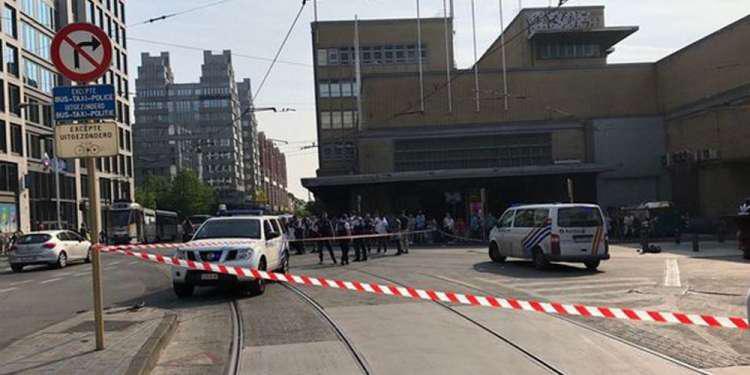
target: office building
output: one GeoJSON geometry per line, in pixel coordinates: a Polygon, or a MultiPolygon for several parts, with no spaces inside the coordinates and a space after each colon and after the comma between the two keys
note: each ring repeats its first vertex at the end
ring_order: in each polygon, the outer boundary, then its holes
{"type": "MultiPolygon", "coordinates": [[[[117,95],[117,118],[120,140],[120,152],[118,156],[96,160],[100,172],[101,198],[104,206],[117,199],[132,199],[132,144],[130,137],[125,2],[121,0],[104,1],[40,0],[0,1],[3,11],[1,40],[3,53],[3,62],[0,74],[0,123],[2,127],[0,134],[0,231],[7,232],[17,229],[28,231],[57,225],[55,178],[49,167],[49,159],[54,157],[52,98],[52,87],[72,84],[58,74],[51,62],[50,45],[56,31],[72,22],[90,22],[102,28],[110,37],[113,47],[113,66],[98,83],[114,84],[117,95]]],[[[86,219],[88,187],[85,168],[76,160],[64,160],[60,178],[61,221],[65,227],[78,228],[86,219]]]]}
{"type": "Polygon", "coordinates": [[[639,30],[635,26],[606,26],[604,6],[575,7],[523,9],[473,65],[463,70],[454,67],[452,18],[421,19],[421,49],[415,19],[326,21],[312,23],[320,168],[317,177],[302,180],[331,210],[424,210],[439,218],[448,210],[461,217],[484,208],[495,213],[514,203],[561,201],[598,202],[604,207],[628,206],[648,201],[673,200],[678,208],[711,218],[734,213],[739,199],[750,195],[747,170],[750,153],[740,140],[750,135],[741,124],[748,121],[749,54],[742,41],[750,37],[750,17],[744,18],[655,63],[614,64],[607,62],[617,43],[639,30]],[[420,85],[420,49],[423,80],[420,85]],[[503,75],[503,49],[507,71],[503,75]]]}

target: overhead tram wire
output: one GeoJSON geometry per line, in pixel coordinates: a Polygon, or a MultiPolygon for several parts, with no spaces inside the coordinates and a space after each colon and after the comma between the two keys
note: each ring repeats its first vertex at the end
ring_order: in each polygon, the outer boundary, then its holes
{"type": "MultiPolygon", "coordinates": [[[[204,48],[174,43],[156,41],[152,40],[135,37],[128,36],[128,40],[158,45],[168,46],[182,49],[199,51],[212,50],[209,48],[204,48]]],[[[232,57],[240,57],[255,60],[261,61],[272,62],[273,58],[258,56],[244,54],[232,52],[232,57]]],[[[310,68],[314,65],[305,63],[285,60],[277,60],[277,63],[290,65],[301,66],[310,68]]]]}
{"type": "Polygon", "coordinates": [[[221,0],[217,1],[190,8],[184,10],[171,13],[148,19],[134,24],[128,25],[128,28],[157,22],[161,21],[178,16],[193,12],[211,7],[217,6],[222,4],[234,0],[221,0]]]}
{"type": "Polygon", "coordinates": [[[276,53],[263,78],[254,95],[253,96],[253,100],[257,100],[257,98],[277,61],[282,51],[300,17],[307,3],[307,0],[302,0],[302,4],[286,34],[276,53]]]}
{"type": "MultiPolygon", "coordinates": [[[[559,0],[557,6],[547,9],[543,17],[538,17],[534,22],[528,23],[526,27],[514,34],[510,37],[505,39],[505,43],[501,43],[485,52],[483,56],[486,56],[496,51],[502,47],[507,46],[520,36],[528,32],[532,28],[544,20],[550,22],[549,16],[554,12],[558,10],[570,0],[559,0]]],[[[450,80],[436,87],[424,96],[425,101],[436,95],[454,81],[467,72],[473,72],[473,68],[470,70],[457,70],[450,80]]],[[[410,101],[408,107],[390,116],[390,119],[394,119],[401,116],[420,113],[410,101]]]]}

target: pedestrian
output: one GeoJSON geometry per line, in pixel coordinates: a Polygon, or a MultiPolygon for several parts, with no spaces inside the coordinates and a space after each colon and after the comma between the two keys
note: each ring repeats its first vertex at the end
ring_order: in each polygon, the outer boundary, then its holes
{"type": "Polygon", "coordinates": [[[301,219],[295,221],[292,227],[293,229],[294,236],[297,241],[295,245],[296,254],[301,255],[305,253],[305,234],[304,225],[301,219]]]}
{"type": "MultiPolygon", "coordinates": [[[[316,232],[320,238],[329,238],[334,236],[333,227],[330,220],[328,218],[327,213],[323,213],[321,217],[316,224],[316,232]]],[[[319,239],[317,242],[317,247],[319,254],[319,264],[323,264],[323,247],[327,248],[328,251],[333,262],[333,264],[337,264],[337,262],[332,248],[330,239],[319,239]]]]}
{"type": "MultiPolygon", "coordinates": [[[[353,245],[355,253],[354,262],[367,261],[367,252],[364,244],[365,242],[364,238],[355,238],[353,241],[353,245]]],[[[360,236],[365,234],[365,228],[364,219],[358,216],[353,220],[352,233],[355,236],[360,236]]]]}
{"type": "Polygon", "coordinates": [[[450,213],[446,213],[446,214],[443,220],[443,231],[446,237],[446,241],[444,242],[451,242],[450,238],[453,234],[455,223],[454,219],[451,217],[450,213]]]}
{"type": "Polygon", "coordinates": [[[339,218],[336,223],[336,237],[342,237],[338,241],[341,251],[341,265],[349,265],[349,246],[351,242],[351,227],[346,214],[342,214],[339,218]]]}
{"type": "Polygon", "coordinates": [[[395,255],[399,256],[404,253],[402,245],[401,222],[398,216],[393,216],[389,222],[389,229],[388,227],[390,233],[396,233],[392,237],[395,242],[397,251],[395,255]]]}
{"type": "MultiPolygon", "coordinates": [[[[375,235],[375,230],[374,221],[369,213],[365,215],[364,222],[364,230],[363,234],[370,235],[375,235]]],[[[374,239],[373,237],[363,238],[363,245],[366,249],[366,256],[371,256],[371,250],[374,239]]]]}
{"type": "Polygon", "coordinates": [[[388,229],[388,222],[385,216],[377,216],[374,223],[374,227],[376,234],[380,237],[377,237],[377,241],[378,245],[377,249],[377,253],[380,253],[382,247],[384,254],[387,253],[387,243],[388,235],[387,237],[388,229]]]}
{"type": "Polygon", "coordinates": [[[402,253],[409,253],[409,234],[407,233],[409,230],[409,222],[410,220],[405,211],[402,211],[401,216],[398,218],[400,223],[400,233],[399,237],[400,241],[400,248],[402,249],[402,253]]]}
{"type": "Polygon", "coordinates": [[[417,232],[421,232],[416,234],[416,242],[419,243],[424,243],[425,235],[420,231],[424,231],[427,225],[426,218],[423,212],[420,210],[417,215],[415,219],[415,228],[417,232]]]}

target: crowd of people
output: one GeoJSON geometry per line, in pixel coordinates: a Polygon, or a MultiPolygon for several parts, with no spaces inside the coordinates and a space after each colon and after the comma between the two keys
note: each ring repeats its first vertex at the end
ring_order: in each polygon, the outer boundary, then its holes
{"type": "Polygon", "coordinates": [[[334,264],[338,263],[333,248],[338,245],[341,253],[340,264],[345,265],[350,263],[349,254],[353,251],[353,262],[367,261],[374,249],[377,254],[387,255],[389,246],[396,249],[395,255],[407,254],[411,244],[449,243],[462,238],[483,239],[483,231],[489,231],[497,221],[493,215],[483,217],[477,214],[470,216],[468,226],[463,219],[455,220],[449,212],[439,221],[434,218],[428,218],[422,211],[412,214],[404,211],[399,214],[343,214],[333,217],[326,214],[292,218],[287,224],[287,236],[290,241],[290,249],[297,254],[304,254],[309,248],[318,253],[321,265],[327,252],[334,264]]]}

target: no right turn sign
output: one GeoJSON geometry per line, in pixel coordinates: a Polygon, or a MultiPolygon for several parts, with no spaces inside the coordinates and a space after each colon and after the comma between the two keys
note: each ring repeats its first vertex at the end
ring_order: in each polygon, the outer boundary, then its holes
{"type": "Polygon", "coordinates": [[[64,76],[74,81],[81,82],[89,82],[98,79],[109,69],[112,57],[112,47],[109,39],[105,32],[93,24],[85,23],[73,23],[58,31],[53,40],[51,50],[53,63],[64,76]]]}

